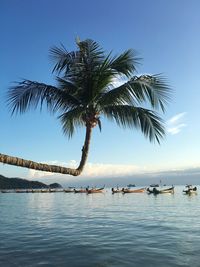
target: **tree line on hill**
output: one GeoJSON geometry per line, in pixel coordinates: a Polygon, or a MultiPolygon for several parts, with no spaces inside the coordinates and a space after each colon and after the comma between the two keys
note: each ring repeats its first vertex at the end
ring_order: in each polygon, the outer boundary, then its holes
{"type": "Polygon", "coordinates": [[[48,185],[38,181],[30,181],[25,179],[17,178],[8,178],[4,176],[0,175],[0,189],[31,189],[48,188],[59,188],[63,187],[59,184],[57,183],[55,183],[48,185]]]}

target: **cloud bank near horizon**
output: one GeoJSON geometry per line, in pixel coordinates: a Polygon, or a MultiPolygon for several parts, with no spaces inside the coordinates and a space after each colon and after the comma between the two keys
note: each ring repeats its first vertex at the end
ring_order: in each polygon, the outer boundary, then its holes
{"type": "MultiPolygon", "coordinates": [[[[87,163],[83,172],[81,176],[84,177],[94,177],[92,178],[99,177],[118,177],[126,175],[130,175],[138,173],[145,171],[145,167],[141,168],[135,165],[127,164],[128,165],[118,164],[120,165],[114,164],[94,163],[87,163]]],[[[28,177],[32,179],[35,178],[40,178],[50,176],[59,177],[63,174],[53,174],[48,172],[44,172],[30,169],[28,172],[28,177]]],[[[66,166],[70,168],[75,168],[79,165],[78,164],[75,160],[71,160],[70,162],[66,164],[66,163],[56,161],[46,162],[45,163],[49,164],[53,164],[61,166],[66,166]]],[[[68,176],[67,174],[66,177],[68,176]]]]}
{"type": "MultiPolygon", "coordinates": [[[[83,172],[81,178],[93,179],[98,178],[112,178],[129,177],[137,175],[139,176],[143,175],[154,176],[158,176],[164,174],[175,174],[179,175],[180,173],[184,173],[200,172],[200,163],[199,165],[183,167],[173,168],[175,167],[167,168],[159,168],[152,166],[138,166],[131,164],[115,164],[93,163],[87,163],[83,172]]],[[[30,169],[28,172],[27,179],[39,179],[45,177],[49,177],[59,178],[63,177],[67,180],[72,178],[72,176],[53,173],[39,171],[30,169]]],[[[76,168],[78,164],[75,160],[71,160],[68,164],[56,161],[50,162],[45,162],[45,163],[65,166],[73,168],[76,168]]]]}

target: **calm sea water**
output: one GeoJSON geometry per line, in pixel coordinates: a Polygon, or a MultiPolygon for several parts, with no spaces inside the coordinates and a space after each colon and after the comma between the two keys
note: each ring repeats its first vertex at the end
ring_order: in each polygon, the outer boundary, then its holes
{"type": "Polygon", "coordinates": [[[105,194],[93,194],[92,195],[68,193],[0,194],[0,267],[17,267],[54,266],[58,267],[69,266],[95,266],[99,267],[118,266],[162,266],[200,266],[200,195],[189,196],[181,194],[183,187],[175,187],[175,195],[160,195],[156,196],[145,194],[118,194],[112,195],[109,188],[105,194]]]}

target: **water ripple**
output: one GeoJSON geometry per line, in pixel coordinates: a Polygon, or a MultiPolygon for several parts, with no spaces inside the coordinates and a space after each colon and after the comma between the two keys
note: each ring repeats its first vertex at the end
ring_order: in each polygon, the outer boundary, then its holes
{"type": "Polygon", "coordinates": [[[74,194],[67,194],[63,193],[55,194],[0,194],[0,266],[7,267],[28,267],[43,266],[47,267],[82,266],[97,266],[101,267],[120,266],[168,266],[199,266],[200,257],[199,253],[200,231],[200,199],[198,195],[191,197],[182,195],[182,190],[180,186],[174,195],[162,195],[155,197],[147,194],[113,195],[109,192],[96,195],[74,194]]]}

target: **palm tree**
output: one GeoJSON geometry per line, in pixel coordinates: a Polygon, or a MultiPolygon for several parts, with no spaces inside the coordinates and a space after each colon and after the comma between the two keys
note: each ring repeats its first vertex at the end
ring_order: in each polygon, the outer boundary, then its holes
{"type": "Polygon", "coordinates": [[[57,86],[48,85],[43,83],[27,80],[23,80],[11,88],[8,93],[8,103],[11,109],[12,113],[24,113],[30,108],[42,107],[46,103],[48,110],[54,113],[59,114],[58,118],[61,122],[64,133],[71,139],[77,127],[85,127],[86,131],[85,139],[82,151],[82,155],[79,166],[75,169],[67,168],[59,166],[37,163],[32,161],[0,154],[0,162],[4,163],[38,170],[72,175],[76,176],[81,174],[87,160],[91,136],[93,128],[98,126],[101,131],[101,123],[100,116],[104,117],[115,122],[120,126],[126,128],[138,128],[151,141],[156,141],[159,143],[165,132],[162,119],[158,115],[156,111],[160,110],[164,113],[166,104],[169,102],[170,90],[164,78],[160,75],[144,75],[138,76],[134,75],[139,59],[131,48],[118,56],[106,55],[97,42],[89,39],[82,41],[76,39],[77,51],[68,52],[63,45],[51,48],[50,52],[50,56],[53,61],[54,65],[53,71],[56,75],[57,86]],[[115,87],[115,80],[123,80],[122,85],[115,87]]]}

